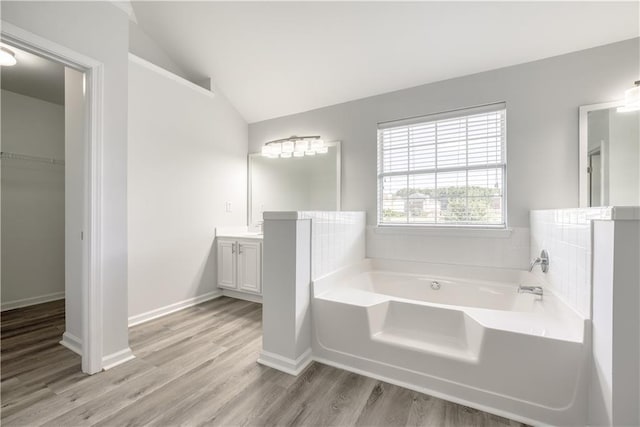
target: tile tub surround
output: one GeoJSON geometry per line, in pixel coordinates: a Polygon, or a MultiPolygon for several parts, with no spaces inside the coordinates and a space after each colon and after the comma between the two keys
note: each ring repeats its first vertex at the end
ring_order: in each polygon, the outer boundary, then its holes
{"type": "Polygon", "coordinates": [[[529,227],[515,227],[503,230],[466,229],[462,228],[446,229],[439,229],[435,227],[413,228],[367,226],[367,257],[372,258],[393,260],[456,265],[489,267],[505,269],[524,269],[528,266],[529,246],[529,227]]]}
{"type": "Polygon", "coordinates": [[[539,256],[541,250],[545,249],[549,252],[550,266],[548,273],[543,274],[537,265],[532,272],[544,283],[545,287],[549,289],[583,317],[591,318],[592,234],[592,220],[628,219],[636,216],[638,208],[628,207],[595,207],[588,208],[549,210],[532,210],[530,214],[530,226],[531,230],[530,247],[530,255],[532,259],[539,256]]]}
{"type": "Polygon", "coordinates": [[[298,213],[300,218],[308,218],[312,220],[311,233],[312,279],[317,279],[346,266],[360,262],[365,256],[365,230],[366,216],[365,212],[327,211],[307,211],[298,213]]]}

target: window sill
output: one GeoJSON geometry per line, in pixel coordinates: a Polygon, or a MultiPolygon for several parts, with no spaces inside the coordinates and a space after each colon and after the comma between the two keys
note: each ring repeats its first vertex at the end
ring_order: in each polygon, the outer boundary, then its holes
{"type": "Polygon", "coordinates": [[[374,233],[379,234],[412,235],[442,237],[456,237],[479,238],[509,238],[513,232],[513,228],[495,228],[473,227],[462,227],[458,226],[444,227],[420,226],[388,225],[379,225],[372,228],[374,233]]]}

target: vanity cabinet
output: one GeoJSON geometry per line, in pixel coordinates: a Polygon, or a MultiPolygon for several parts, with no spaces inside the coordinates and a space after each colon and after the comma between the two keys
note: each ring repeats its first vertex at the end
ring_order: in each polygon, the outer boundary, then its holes
{"type": "Polygon", "coordinates": [[[243,292],[247,292],[255,294],[261,294],[262,290],[261,286],[262,268],[262,256],[261,252],[262,246],[261,241],[224,238],[218,238],[217,247],[218,287],[243,292]]]}

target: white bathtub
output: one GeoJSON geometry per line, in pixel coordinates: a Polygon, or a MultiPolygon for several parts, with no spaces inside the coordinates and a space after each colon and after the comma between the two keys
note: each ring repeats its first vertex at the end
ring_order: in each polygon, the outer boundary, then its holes
{"type": "Polygon", "coordinates": [[[517,284],[536,284],[530,273],[395,262],[366,260],[362,265],[318,280],[313,285],[314,354],[318,360],[451,400],[526,422],[559,425],[584,425],[587,351],[584,320],[550,293],[542,299],[534,295],[517,293],[517,284]]]}
{"type": "Polygon", "coordinates": [[[519,294],[514,291],[514,284],[501,284],[494,282],[446,277],[423,274],[411,274],[388,271],[366,271],[350,277],[344,287],[352,288],[392,297],[431,303],[458,306],[482,308],[507,311],[530,312],[542,309],[544,305],[536,303],[539,299],[528,294],[519,294]],[[431,285],[435,282],[439,285],[436,289],[431,285]]]}

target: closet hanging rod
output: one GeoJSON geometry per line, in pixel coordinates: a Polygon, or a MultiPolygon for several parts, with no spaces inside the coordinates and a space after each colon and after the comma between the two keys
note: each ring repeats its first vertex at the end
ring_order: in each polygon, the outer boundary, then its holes
{"type": "Polygon", "coordinates": [[[15,153],[5,152],[0,152],[0,158],[3,159],[19,160],[26,161],[30,161],[44,163],[59,165],[64,165],[65,161],[60,159],[40,157],[15,153]]]}

